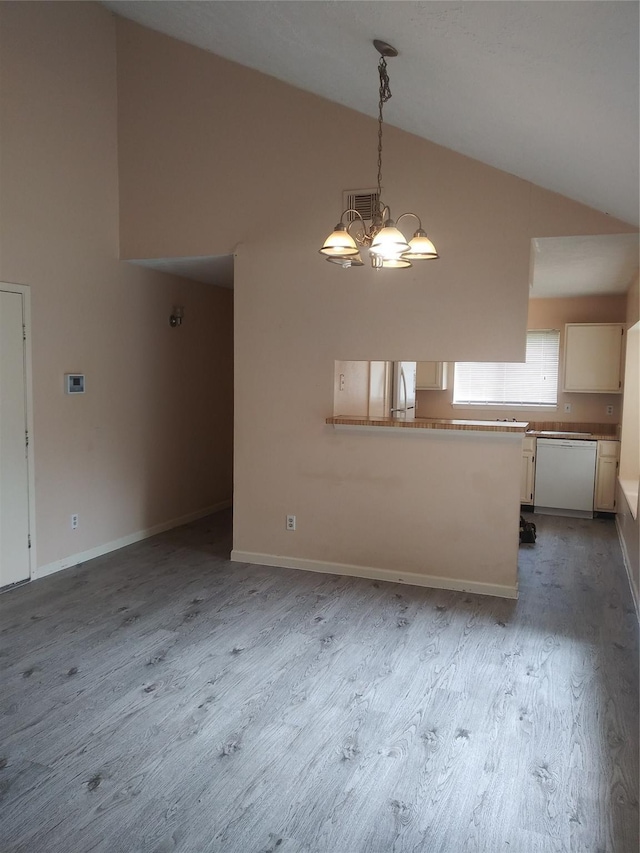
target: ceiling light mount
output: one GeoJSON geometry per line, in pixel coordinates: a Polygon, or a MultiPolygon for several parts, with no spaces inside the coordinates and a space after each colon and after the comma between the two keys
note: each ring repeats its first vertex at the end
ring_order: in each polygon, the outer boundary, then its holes
{"type": "Polygon", "coordinates": [[[374,39],[373,43],[376,49],[382,57],[398,57],[398,50],[388,43],[384,41],[378,39],[374,39]]]}
{"type": "Polygon", "coordinates": [[[352,207],[344,210],[338,223],[319,251],[327,260],[344,268],[364,265],[360,253],[360,248],[367,249],[374,269],[400,269],[412,267],[412,261],[437,259],[439,256],[432,241],[428,238],[419,216],[412,212],[403,213],[395,223],[391,217],[390,208],[381,201],[382,167],[383,105],[391,98],[386,58],[398,56],[398,51],[386,42],[376,39],[373,43],[380,56],[378,64],[379,82],[377,189],[373,217],[368,227],[361,214],[352,207]],[[409,242],[397,226],[404,217],[412,217],[417,220],[418,228],[409,242]],[[357,230],[352,234],[351,229],[355,226],[357,230]],[[345,216],[349,219],[345,225],[345,216]]]}

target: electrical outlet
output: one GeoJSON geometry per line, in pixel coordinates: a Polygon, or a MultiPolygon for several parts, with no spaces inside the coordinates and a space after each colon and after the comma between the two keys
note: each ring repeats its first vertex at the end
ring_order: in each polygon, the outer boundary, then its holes
{"type": "Polygon", "coordinates": [[[79,518],[78,514],[72,514],[71,517],[71,529],[75,531],[78,527],[79,522],[79,518]]]}
{"type": "Polygon", "coordinates": [[[287,531],[296,531],[296,515],[286,515],[286,527],[287,531]]]}
{"type": "Polygon", "coordinates": [[[571,413],[572,408],[572,404],[570,403],[565,403],[564,406],[564,412],[567,413],[571,413]]]}
{"type": "Polygon", "coordinates": [[[613,405],[609,404],[611,405],[607,405],[606,410],[606,414],[609,415],[613,415],[613,411],[614,409],[613,405]]]}

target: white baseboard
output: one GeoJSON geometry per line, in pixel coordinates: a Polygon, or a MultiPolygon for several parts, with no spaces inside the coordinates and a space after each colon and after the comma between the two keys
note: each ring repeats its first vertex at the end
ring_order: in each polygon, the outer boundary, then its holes
{"type": "Polygon", "coordinates": [[[638,595],[633,582],[629,555],[623,535],[620,526],[617,514],[616,516],[616,527],[621,548],[624,563],[637,618],[640,622],[640,604],[638,599],[638,595]]]}
{"type": "Polygon", "coordinates": [[[75,554],[54,562],[38,567],[32,575],[32,580],[38,579],[87,561],[174,528],[194,521],[232,506],[232,501],[229,499],[172,520],[166,521],[145,529],[137,531],[124,537],[100,545],[86,551],[75,554]]]}
{"type": "Polygon", "coordinates": [[[453,590],[512,599],[518,599],[518,588],[510,586],[411,573],[397,573],[391,570],[365,566],[327,562],[307,559],[241,551],[234,549],[231,553],[231,561],[278,567],[289,568],[341,575],[360,577],[432,588],[453,590]]]}

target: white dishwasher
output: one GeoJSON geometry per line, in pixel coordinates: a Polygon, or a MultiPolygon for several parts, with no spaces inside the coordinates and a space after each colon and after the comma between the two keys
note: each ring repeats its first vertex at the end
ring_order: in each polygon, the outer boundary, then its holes
{"type": "Polygon", "coordinates": [[[535,500],[534,513],[593,518],[593,513],[597,442],[592,440],[538,438],[536,451],[535,500]]]}

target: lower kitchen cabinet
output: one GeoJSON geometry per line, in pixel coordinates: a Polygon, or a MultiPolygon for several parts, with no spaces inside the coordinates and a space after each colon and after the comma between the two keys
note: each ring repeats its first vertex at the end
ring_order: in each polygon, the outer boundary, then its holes
{"type": "Polygon", "coordinates": [[[618,468],[619,450],[620,442],[599,440],[597,444],[596,473],[594,503],[594,511],[614,512],[616,508],[616,488],[618,468]]]}
{"type": "Polygon", "coordinates": [[[536,437],[523,437],[523,449],[521,475],[521,495],[520,502],[524,505],[534,505],[535,460],[536,442],[536,437]]]}
{"type": "MultiPolygon", "coordinates": [[[[598,440],[597,448],[594,497],[594,511],[616,512],[616,491],[619,462],[619,456],[620,442],[616,440],[598,440]]],[[[535,505],[535,494],[534,490],[535,480],[536,437],[524,437],[523,442],[521,477],[521,492],[520,501],[522,505],[535,505]]]]}

